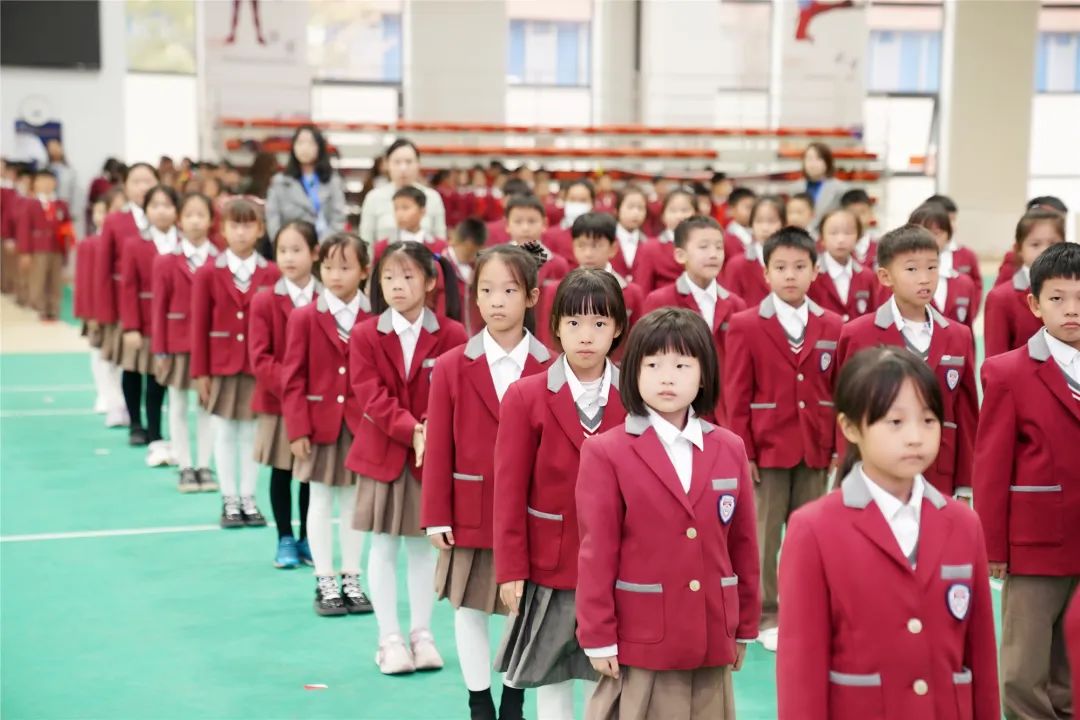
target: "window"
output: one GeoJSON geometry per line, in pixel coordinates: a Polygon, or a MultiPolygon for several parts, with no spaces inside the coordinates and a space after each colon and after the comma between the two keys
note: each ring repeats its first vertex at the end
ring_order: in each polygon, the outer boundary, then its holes
{"type": "Polygon", "coordinates": [[[507,67],[507,83],[513,85],[537,85],[586,86],[590,85],[591,22],[555,21],[510,19],[507,67]]]}
{"type": "Polygon", "coordinates": [[[195,7],[193,1],[159,0],[128,0],[125,5],[127,70],[137,72],[194,74],[196,70],[195,27],[195,7]]]}
{"type": "Polygon", "coordinates": [[[400,83],[402,75],[402,20],[400,0],[310,0],[310,12],[308,26],[308,56],[314,78],[318,80],[400,83]]]}
{"type": "Polygon", "coordinates": [[[867,88],[869,92],[886,93],[938,93],[941,59],[941,33],[937,31],[907,30],[900,31],[888,30],[872,30],[870,34],[867,62],[867,88]]]}
{"type": "Polygon", "coordinates": [[[1080,32],[1040,32],[1036,47],[1036,92],[1042,93],[1053,92],[1080,93],[1080,32]]]}

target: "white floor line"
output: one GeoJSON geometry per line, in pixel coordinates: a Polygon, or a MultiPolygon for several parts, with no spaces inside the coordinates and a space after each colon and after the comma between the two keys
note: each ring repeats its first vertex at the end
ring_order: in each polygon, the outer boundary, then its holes
{"type": "MultiPolygon", "coordinates": [[[[222,530],[219,524],[206,524],[201,525],[171,526],[159,527],[124,529],[28,534],[0,536],[0,543],[14,543],[80,539],[136,536],[162,534],[189,533],[215,531],[222,530]]],[[[331,524],[338,525],[339,519],[333,519],[331,524]]],[[[297,527],[300,521],[294,520],[292,524],[297,527]]]]}
{"type": "Polygon", "coordinates": [[[0,418],[48,417],[65,416],[83,416],[99,414],[92,408],[73,408],[70,409],[13,410],[0,411],[0,418]]]}
{"type": "Polygon", "coordinates": [[[14,386],[0,386],[0,393],[33,393],[40,392],[44,393],[53,392],[76,392],[93,391],[97,388],[92,384],[72,384],[70,385],[36,385],[14,386]]]}

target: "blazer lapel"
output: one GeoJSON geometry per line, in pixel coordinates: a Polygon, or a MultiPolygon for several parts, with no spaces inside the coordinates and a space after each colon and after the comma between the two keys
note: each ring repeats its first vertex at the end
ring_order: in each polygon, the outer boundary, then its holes
{"type": "Polygon", "coordinates": [[[870,492],[861,476],[860,465],[856,465],[842,483],[841,489],[844,506],[858,512],[853,524],[863,535],[907,572],[911,572],[911,566],[907,558],[903,556],[898,543],[883,515],[873,502],[870,492]]]}
{"type": "MultiPolygon", "coordinates": [[[[639,457],[651,470],[665,488],[686,511],[690,516],[694,515],[691,503],[679,480],[674,467],[654,430],[649,425],[632,445],[635,452],[639,457]]],[[[632,433],[631,426],[636,423],[644,423],[648,426],[648,419],[636,416],[627,416],[627,431],[632,433]]],[[[695,462],[695,472],[699,463],[695,462]]]]}
{"type": "Polygon", "coordinates": [[[395,369],[402,383],[406,383],[406,372],[404,366],[404,357],[399,338],[393,327],[390,310],[386,310],[379,317],[377,324],[377,330],[381,335],[382,350],[395,369]]]}
{"type": "MultiPolygon", "coordinates": [[[[774,302],[770,294],[759,304],[759,317],[765,319],[765,333],[780,351],[781,355],[786,358],[792,365],[797,366],[799,357],[792,351],[785,332],[777,316],[774,302]]],[[[804,350],[806,345],[804,340],[804,350]]]]}
{"type": "Polygon", "coordinates": [[[500,404],[493,382],[487,360],[481,349],[480,357],[469,358],[464,370],[465,375],[472,386],[493,418],[498,421],[500,404]]]}
{"type": "Polygon", "coordinates": [[[324,297],[321,295],[316,298],[316,317],[317,323],[330,342],[332,347],[341,348],[345,346],[339,335],[336,319],[330,311],[324,297]]]}
{"type": "Polygon", "coordinates": [[[1073,400],[1071,391],[1067,383],[1063,372],[1054,359],[1041,329],[1031,337],[1027,344],[1029,357],[1038,363],[1037,375],[1054,397],[1066,407],[1079,422],[1080,420],[1080,403],[1073,400]]]}
{"type": "Polygon", "coordinates": [[[808,308],[808,321],[805,329],[802,349],[797,357],[797,364],[801,365],[813,355],[817,341],[820,339],[824,328],[822,320],[823,310],[813,302],[807,298],[808,308]]]}
{"type": "Polygon", "coordinates": [[[690,507],[695,507],[707,488],[711,487],[710,475],[718,453],[717,445],[709,440],[709,435],[713,430],[713,426],[704,420],[700,420],[703,434],[703,449],[699,451],[696,447],[692,449],[693,457],[693,466],[690,491],[688,501],[690,507]]]}
{"type": "Polygon", "coordinates": [[[435,317],[429,310],[425,310],[425,321],[419,335],[408,376],[410,381],[417,377],[423,361],[438,343],[438,338],[436,334],[438,328],[437,324],[433,330],[428,328],[427,316],[435,317]]]}
{"type": "Polygon", "coordinates": [[[949,325],[949,321],[935,309],[930,308],[931,318],[931,322],[935,324],[932,332],[931,341],[928,351],[927,363],[932,368],[937,368],[944,353],[947,339],[942,330],[949,325]]]}
{"type": "Polygon", "coordinates": [[[925,493],[920,513],[918,544],[916,554],[916,574],[921,584],[925,586],[937,577],[943,550],[948,544],[952,529],[952,522],[940,511],[945,505],[944,498],[928,483],[924,481],[925,493]]]}
{"type": "MultiPolygon", "coordinates": [[[[551,412],[556,419],[559,426],[578,451],[580,451],[585,435],[569,385],[564,383],[559,389],[549,396],[548,405],[551,412]]],[[[550,375],[549,376],[549,391],[551,390],[550,375]]]]}

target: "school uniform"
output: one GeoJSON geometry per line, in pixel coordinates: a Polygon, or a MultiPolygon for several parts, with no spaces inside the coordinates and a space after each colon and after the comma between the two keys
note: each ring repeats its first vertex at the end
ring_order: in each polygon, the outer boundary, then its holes
{"type": "Polygon", "coordinates": [[[16,241],[18,210],[20,199],[18,191],[5,179],[0,187],[0,243],[2,243],[2,258],[0,258],[0,292],[6,294],[15,293],[18,271],[18,258],[16,241]]]}
{"type": "MultiPolygon", "coordinates": [[[[974,347],[970,329],[959,323],[948,320],[933,307],[927,306],[927,323],[913,323],[903,319],[893,298],[880,306],[874,314],[857,318],[843,326],[837,350],[837,360],[840,366],[860,350],[883,345],[905,347],[926,361],[939,381],[943,397],[944,418],[939,451],[935,462],[925,473],[931,484],[944,494],[970,496],[974,440],[979,417],[978,398],[974,364],[974,347]]],[[[845,448],[838,432],[837,439],[838,455],[845,448]]]]}
{"type": "MultiPolygon", "coordinates": [[[[354,485],[356,477],[346,469],[345,460],[362,421],[362,406],[355,396],[349,373],[350,333],[355,325],[372,317],[369,299],[359,291],[350,303],[345,303],[321,287],[314,301],[296,309],[288,318],[285,349],[279,369],[280,404],[289,443],[305,437],[310,439],[311,453],[307,459],[295,461],[294,474],[300,482],[318,482],[328,486],[354,485]]],[[[278,307],[274,311],[281,315],[279,295],[275,296],[278,307]]]]}
{"type": "Polygon", "coordinates": [[[159,384],[183,390],[191,389],[190,358],[191,347],[193,282],[198,269],[219,254],[208,241],[197,247],[182,238],[172,252],[158,256],[153,260],[151,291],[153,295],[151,306],[151,350],[154,356],[163,357],[165,367],[154,377],[159,384]]]}
{"type": "MultiPolygon", "coordinates": [[[[640,286],[629,283],[614,270],[610,263],[605,270],[615,276],[622,290],[627,313],[627,327],[622,330],[623,343],[611,353],[610,358],[617,364],[621,361],[625,347],[625,339],[633,325],[644,315],[644,297],[640,286]]],[[[557,349],[561,348],[559,341],[552,333],[550,323],[559,284],[554,282],[549,282],[541,287],[541,295],[535,307],[536,326],[536,335],[545,346],[557,349]]]]}
{"type": "Polygon", "coordinates": [[[809,299],[796,309],[771,294],[757,307],[733,315],[727,341],[740,351],[732,353],[723,375],[730,427],[745,443],[747,457],[759,467],[760,483],[755,487],[756,497],[758,545],[761,552],[763,625],[767,629],[775,625],[777,613],[777,557],[781,548],[783,529],[792,511],[822,496],[826,488],[826,470],[834,456],[835,415],[832,392],[836,369],[836,350],[843,323],[839,315],[826,311],[809,299]]]}
{"type": "Polygon", "coordinates": [[[100,237],[96,235],[89,235],[76,245],[75,272],[73,294],[73,313],[75,317],[83,321],[83,334],[87,336],[88,341],[91,347],[96,349],[101,347],[101,335],[100,328],[92,334],[88,328],[88,323],[95,320],[93,285],[94,254],[100,237]]]}
{"type": "Polygon", "coordinates": [[[526,586],[518,614],[508,623],[495,664],[516,687],[539,687],[575,678],[595,681],[597,674],[576,642],[575,595],[579,577],[578,554],[580,534],[575,489],[579,476],[581,446],[587,439],[619,428],[626,416],[619,394],[619,370],[608,361],[600,380],[582,384],[569,367],[564,355],[559,357],[543,372],[512,384],[504,397],[495,450],[494,540],[496,581],[500,584],[524,579],[526,586]]]}
{"type": "MultiPolygon", "coordinates": [[[[710,326],[718,358],[718,370],[721,377],[726,367],[726,356],[727,338],[731,319],[734,314],[747,308],[745,301],[714,281],[708,289],[701,289],[689,280],[685,273],[676,280],[674,285],[653,291],[646,299],[642,311],[642,316],[662,307],[681,307],[689,309],[702,316],[710,326]]],[[[725,393],[720,392],[713,415],[716,423],[724,427],[729,427],[727,404],[725,393]]]]}
{"type": "Polygon", "coordinates": [[[461,324],[425,309],[413,324],[391,308],[377,317],[366,320],[352,331],[349,353],[349,378],[364,415],[345,463],[348,469],[358,474],[358,501],[353,525],[355,529],[395,535],[420,536],[420,470],[416,465],[412,442],[415,427],[426,419],[431,376],[437,357],[467,340],[461,324]]]}
{"type": "MultiPolygon", "coordinates": [[[[510,239],[507,229],[506,218],[502,218],[486,222],[487,238],[485,246],[490,247],[496,245],[509,243],[510,239]]],[[[477,216],[475,212],[472,216],[477,216]]]]}
{"type": "Polygon", "coordinates": [[[969,277],[981,298],[983,283],[977,255],[970,248],[960,245],[955,239],[951,239],[946,248],[942,253],[941,267],[943,271],[947,269],[960,275],[969,277]]]}
{"type": "Polygon", "coordinates": [[[435,254],[443,253],[448,246],[445,239],[435,237],[425,230],[421,230],[415,233],[399,229],[394,239],[386,238],[381,239],[374,245],[372,267],[376,266],[388,246],[393,242],[399,242],[414,241],[422,244],[435,254]]]}
{"type": "Polygon", "coordinates": [[[631,232],[624,229],[621,225],[617,225],[616,234],[619,250],[611,260],[611,264],[615,272],[624,278],[627,282],[635,284],[642,288],[642,292],[646,294],[652,290],[645,283],[652,273],[650,266],[652,253],[645,248],[655,242],[640,230],[631,232]]]}
{"type": "Polygon", "coordinates": [[[1018,271],[1021,266],[1021,261],[1015,250],[1008,250],[999,267],[998,273],[995,282],[995,287],[1011,280],[1018,271]]]}
{"type": "Polygon", "coordinates": [[[759,304],[770,294],[771,290],[764,276],[765,266],[761,247],[754,243],[747,250],[744,254],[737,256],[727,263],[721,275],[724,286],[744,300],[750,308],[759,304]]]}
{"type": "Polygon", "coordinates": [[[984,335],[985,357],[992,357],[1025,346],[1028,340],[1043,327],[1042,321],[1031,310],[1028,303],[1028,296],[1031,292],[1029,268],[1023,267],[1012,276],[1011,281],[994,287],[987,295],[985,306],[984,323],[984,335]]]}
{"type": "Polygon", "coordinates": [[[1071,670],[1071,688],[1080,688],[1080,593],[1076,593],[1066,615],[1065,624],[1066,644],[1071,670]]]}
{"type": "Polygon", "coordinates": [[[742,441],[735,434],[690,416],[681,431],[651,411],[647,417],[629,415],[622,426],[584,442],[576,496],[581,529],[577,598],[578,641],[590,657],[617,656],[622,671],[618,680],[603,676],[588,706],[586,717],[734,718],[730,665],[736,660],[736,641],[748,642],[757,637],[759,564],[756,542],[752,482],[742,441]]]}
{"type": "Polygon", "coordinates": [[[16,238],[19,254],[32,256],[32,265],[29,281],[29,304],[46,318],[58,318],[63,284],[63,268],[71,232],[71,219],[67,203],[51,198],[26,198],[16,238]]]}
{"type": "Polygon", "coordinates": [[[129,240],[122,258],[119,303],[120,324],[123,332],[139,332],[142,338],[141,344],[137,349],[124,346],[120,364],[125,371],[148,375],[153,372],[151,345],[153,326],[153,270],[157,257],[173,253],[177,249],[179,240],[175,226],[164,232],[150,226],[138,240],[129,240]]]}
{"type": "Polygon", "coordinates": [[[94,280],[95,309],[103,334],[102,356],[105,360],[117,365],[121,363],[122,341],[122,331],[119,326],[119,298],[121,283],[121,267],[123,252],[128,241],[141,241],[143,231],[150,227],[143,209],[130,203],[125,210],[111,213],[105,219],[95,259],[94,280]]]}
{"type": "MultiPolygon", "coordinates": [[[[288,344],[287,337],[287,323],[293,310],[312,304],[323,288],[313,276],[303,288],[282,277],[275,283],[272,293],[259,293],[252,299],[248,332],[248,348],[256,382],[251,409],[256,413],[258,424],[255,437],[255,458],[260,464],[284,470],[292,470],[294,461],[283,417],[282,404],[284,387],[283,362],[288,344]]],[[[306,349],[308,341],[305,337],[303,342],[306,349]]]]}
{"type": "Polygon", "coordinates": [[[969,276],[954,273],[948,276],[943,274],[939,276],[939,282],[934,294],[934,306],[946,317],[971,327],[981,305],[981,288],[976,288],[969,276]]]}
{"type": "Polygon", "coordinates": [[[906,505],[868,480],[858,463],[836,491],[793,513],[780,566],[781,617],[777,665],[779,720],[802,720],[996,720],[1000,718],[993,618],[985,548],[978,518],[963,504],[950,500],[919,475],[906,505]]]}
{"type": "Polygon", "coordinates": [[[877,268],[876,258],[878,246],[877,240],[872,236],[870,232],[865,232],[857,241],[853,253],[857,261],[866,268],[873,270],[877,268]]]}
{"type": "Polygon", "coordinates": [[[545,228],[542,237],[542,243],[554,253],[564,259],[572,267],[576,267],[577,263],[573,250],[573,239],[571,233],[570,226],[563,220],[558,226],[545,228]]]}
{"type": "Polygon", "coordinates": [[[493,553],[494,473],[495,461],[492,440],[499,430],[501,401],[512,382],[541,372],[552,358],[547,348],[528,332],[509,353],[502,349],[485,329],[464,344],[440,356],[433,372],[429,403],[420,524],[431,535],[452,530],[456,541],[453,549],[441,551],[436,571],[436,593],[439,598],[449,598],[454,608],[467,607],[487,613],[508,612],[498,599],[493,553]]]}
{"type": "Polygon", "coordinates": [[[269,292],[280,277],[277,267],[255,252],[243,261],[229,250],[218,256],[214,262],[203,265],[195,274],[192,291],[191,355],[190,370],[192,378],[210,376],[212,380],[208,409],[212,414],[228,420],[250,421],[255,417],[250,404],[256,390],[252,364],[246,341],[251,301],[257,293],[269,292]]]}
{"type": "Polygon", "coordinates": [[[20,266],[20,258],[25,254],[24,250],[27,246],[26,234],[27,230],[28,214],[36,200],[31,197],[26,197],[16,194],[13,205],[11,222],[11,235],[9,239],[13,244],[9,251],[12,261],[12,271],[16,301],[19,306],[26,307],[31,305],[31,273],[24,272],[20,266]]]}
{"type": "Polygon", "coordinates": [[[1023,347],[987,359],[982,369],[985,392],[973,473],[978,511],[984,527],[989,562],[1008,564],[1003,597],[1003,631],[1001,659],[1006,717],[1068,717],[1072,711],[1063,625],[1065,611],[1080,581],[1080,472],[1076,448],[1080,433],[1080,352],[1055,338],[1044,329],[1034,334],[1023,347]]]}
{"type": "Polygon", "coordinates": [[[539,267],[537,280],[538,286],[542,288],[549,284],[553,284],[557,285],[571,270],[570,263],[564,258],[548,250],[548,255],[547,260],[539,267]]]}
{"type": "Polygon", "coordinates": [[[874,273],[851,258],[843,266],[835,260],[826,251],[818,257],[818,274],[808,290],[808,297],[825,309],[837,314],[845,322],[873,311],[878,304],[877,299],[880,292],[880,286],[874,273]]]}
{"type": "MultiPolygon", "coordinates": [[[[475,270],[474,265],[459,262],[453,248],[449,245],[443,254],[450,262],[454,277],[448,281],[457,283],[459,301],[462,311],[462,323],[469,338],[484,329],[485,324],[472,290],[472,283],[475,270]]],[[[446,317],[446,283],[441,264],[437,267],[439,278],[434,294],[434,310],[441,317],[446,317]]]]}
{"type": "Polygon", "coordinates": [[[677,278],[682,274],[684,267],[675,260],[674,253],[675,248],[673,231],[665,230],[657,236],[655,241],[648,243],[643,247],[639,248],[639,252],[644,251],[646,255],[642,258],[648,263],[639,273],[642,277],[640,283],[643,289],[647,293],[674,283],[677,278]]]}

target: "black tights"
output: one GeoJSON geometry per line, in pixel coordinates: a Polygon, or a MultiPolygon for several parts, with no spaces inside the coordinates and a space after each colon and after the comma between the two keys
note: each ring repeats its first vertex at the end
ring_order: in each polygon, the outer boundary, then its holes
{"type": "Polygon", "coordinates": [[[122,374],[122,388],[125,402],[129,415],[132,429],[143,428],[141,410],[144,378],[146,385],[146,397],[145,401],[147,425],[145,427],[150,442],[161,440],[161,422],[162,408],[166,391],[165,387],[157,382],[153,374],[143,375],[139,373],[124,370],[122,374]]]}
{"type": "MultiPolygon", "coordinates": [[[[270,497],[272,509],[279,539],[293,536],[291,504],[291,488],[292,476],[291,471],[276,468],[272,468],[270,486],[270,497]]],[[[306,521],[309,503],[310,491],[308,483],[300,483],[298,508],[300,517],[299,540],[303,540],[307,538],[306,521]]]]}

